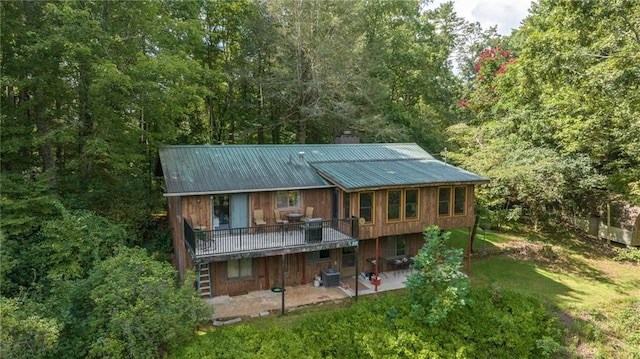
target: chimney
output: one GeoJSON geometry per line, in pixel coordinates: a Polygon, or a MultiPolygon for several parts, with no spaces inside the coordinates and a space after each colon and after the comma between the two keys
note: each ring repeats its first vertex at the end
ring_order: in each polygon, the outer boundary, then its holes
{"type": "Polygon", "coordinates": [[[360,143],[359,136],[355,135],[352,134],[350,130],[345,130],[342,134],[335,137],[335,143],[338,144],[356,144],[360,143]]]}
{"type": "Polygon", "coordinates": [[[301,164],[304,163],[304,155],[305,153],[301,151],[299,153],[298,151],[299,160],[301,164]]]}

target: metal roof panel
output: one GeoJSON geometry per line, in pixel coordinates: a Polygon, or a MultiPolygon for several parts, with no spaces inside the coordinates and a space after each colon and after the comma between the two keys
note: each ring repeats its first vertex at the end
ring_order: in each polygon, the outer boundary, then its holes
{"type": "MultiPolygon", "coordinates": [[[[416,171],[408,162],[402,166],[401,162],[428,161],[441,164],[415,143],[403,143],[401,144],[339,144],[277,145],[168,146],[159,149],[161,165],[167,188],[167,195],[182,195],[190,193],[217,193],[239,191],[263,191],[290,188],[318,188],[332,186],[317,171],[325,172],[338,183],[345,183],[350,189],[365,183],[377,183],[389,185],[407,182],[410,175],[391,173],[403,171],[416,171]]],[[[446,172],[439,176],[444,180],[447,173],[459,179],[462,174],[448,168],[461,169],[431,165],[433,170],[439,169],[446,172]]],[[[431,179],[425,174],[416,178],[431,179]]],[[[432,177],[439,177],[432,173],[432,177]]]]}

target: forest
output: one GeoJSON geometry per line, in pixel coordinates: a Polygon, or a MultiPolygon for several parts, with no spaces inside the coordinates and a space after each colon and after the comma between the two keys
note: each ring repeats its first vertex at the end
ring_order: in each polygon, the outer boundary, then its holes
{"type": "Polygon", "coordinates": [[[1,93],[0,100],[0,214],[0,319],[2,323],[0,357],[58,358],[111,357],[160,357],[185,340],[210,312],[188,284],[178,283],[170,262],[172,240],[163,216],[166,211],[161,178],[156,177],[157,151],[160,146],[179,144],[247,144],[330,143],[346,129],[358,134],[363,143],[415,142],[437,157],[492,180],[477,191],[478,214],[485,226],[498,227],[517,223],[537,230],[560,215],[599,215],[608,201],[617,200],[640,206],[640,2],[633,0],[538,0],[520,27],[507,37],[457,16],[450,2],[430,9],[428,0],[236,0],[156,0],[150,1],[6,1],[0,2],[1,93]]]}

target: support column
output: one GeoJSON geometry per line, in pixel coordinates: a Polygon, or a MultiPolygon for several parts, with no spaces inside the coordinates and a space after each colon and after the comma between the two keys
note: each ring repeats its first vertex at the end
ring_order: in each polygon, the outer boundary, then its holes
{"type": "Polygon", "coordinates": [[[285,254],[282,254],[281,274],[282,276],[282,290],[281,294],[282,294],[281,314],[284,315],[285,313],[285,279],[286,259],[285,254]]]}

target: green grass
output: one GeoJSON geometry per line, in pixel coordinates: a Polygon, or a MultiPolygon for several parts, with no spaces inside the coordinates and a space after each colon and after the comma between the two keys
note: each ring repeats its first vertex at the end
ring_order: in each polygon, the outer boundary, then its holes
{"type": "MultiPolygon", "coordinates": [[[[472,286],[497,286],[540,298],[554,312],[560,317],[567,327],[567,352],[575,353],[575,357],[640,358],[640,267],[631,263],[614,261],[615,252],[603,242],[597,242],[568,231],[562,231],[549,234],[531,233],[515,234],[486,231],[486,238],[481,230],[473,244],[475,253],[472,259],[471,272],[472,286]],[[520,246],[549,247],[554,256],[550,258],[533,255],[506,255],[496,251],[522,247],[520,246]],[[494,255],[483,256],[483,248],[494,255]]],[[[467,244],[467,231],[457,230],[452,232],[450,245],[464,249],[467,244]]]]}

